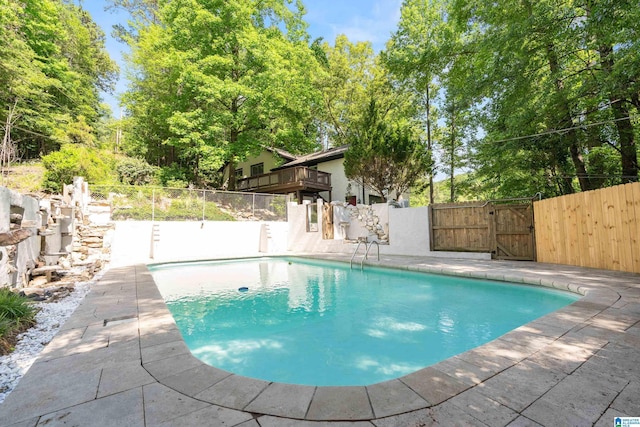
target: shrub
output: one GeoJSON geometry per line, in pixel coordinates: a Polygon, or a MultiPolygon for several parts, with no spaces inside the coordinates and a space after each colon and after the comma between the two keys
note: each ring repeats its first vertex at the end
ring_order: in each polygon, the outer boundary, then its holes
{"type": "Polygon", "coordinates": [[[31,305],[28,299],[6,288],[0,289],[0,318],[15,322],[26,321],[31,321],[35,314],[35,310],[31,305]]]}
{"type": "Polygon", "coordinates": [[[74,176],[82,176],[90,183],[96,184],[112,182],[115,175],[110,163],[111,156],[93,149],[88,148],[82,145],[70,144],[64,144],[59,151],[51,153],[42,157],[42,161],[45,168],[43,187],[46,190],[54,192],[62,192],[62,185],[72,183],[74,176]]]}
{"type": "Polygon", "coordinates": [[[11,349],[17,333],[34,323],[34,320],[36,311],[27,298],[19,295],[6,288],[0,289],[0,355],[8,353],[11,349]]]}
{"type": "Polygon", "coordinates": [[[162,185],[163,186],[173,188],[186,188],[189,182],[187,178],[186,170],[174,164],[170,166],[161,167],[158,173],[158,177],[162,185]]]}
{"type": "Polygon", "coordinates": [[[125,158],[118,161],[116,166],[116,170],[120,183],[131,185],[144,185],[152,183],[158,170],[158,168],[151,165],[142,159],[134,158],[125,158]]]}

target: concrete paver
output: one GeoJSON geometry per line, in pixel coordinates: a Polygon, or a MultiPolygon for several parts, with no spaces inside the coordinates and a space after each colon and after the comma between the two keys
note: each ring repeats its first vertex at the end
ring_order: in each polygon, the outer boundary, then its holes
{"type": "Polygon", "coordinates": [[[174,418],[158,425],[161,427],[173,427],[177,426],[184,427],[200,427],[204,426],[211,427],[227,427],[240,425],[248,421],[252,421],[253,417],[250,413],[219,407],[221,406],[212,405],[202,409],[174,418]]]}
{"type": "Polygon", "coordinates": [[[194,396],[198,399],[219,405],[240,410],[244,409],[251,402],[269,385],[269,382],[244,377],[236,375],[232,375],[225,378],[194,396]]]}
{"type": "Polygon", "coordinates": [[[312,420],[363,420],[372,419],[374,416],[365,387],[318,387],[309,408],[306,418],[312,420]]]}
{"type": "Polygon", "coordinates": [[[471,387],[447,374],[432,367],[428,367],[400,378],[400,380],[413,390],[431,405],[436,405],[448,399],[452,396],[462,392],[471,387]]]}
{"type": "Polygon", "coordinates": [[[380,418],[395,414],[407,412],[426,407],[429,403],[399,380],[392,380],[367,386],[367,392],[376,418],[380,418]]]}
{"type": "MultiPolygon", "coordinates": [[[[195,425],[262,427],[280,426],[321,427],[372,427],[450,425],[492,426],[585,425],[610,426],[614,416],[640,416],[640,275],[523,262],[454,260],[384,256],[379,264],[414,270],[445,273],[469,277],[491,278],[570,289],[587,295],[578,302],[529,323],[489,343],[403,377],[365,387],[310,387],[281,384],[243,377],[204,364],[190,354],[147,268],[142,265],[110,269],[100,280],[0,407],[0,426],[32,427],[36,425],[109,425],[195,425]]],[[[348,262],[348,256],[333,254],[323,258],[348,262]]]]}
{"type": "Polygon", "coordinates": [[[269,416],[261,416],[258,420],[260,427],[375,427],[370,421],[357,421],[353,422],[347,421],[307,421],[269,416]]]}
{"type": "Polygon", "coordinates": [[[131,389],[131,390],[90,401],[83,404],[60,410],[42,417],[37,426],[54,426],[58,425],[77,426],[87,426],[92,425],[104,427],[119,427],[123,426],[134,427],[144,427],[144,420],[145,416],[143,407],[142,388],[131,389]]]}
{"type": "Polygon", "coordinates": [[[611,406],[614,409],[618,411],[625,411],[631,414],[640,414],[640,382],[632,381],[626,386],[613,402],[611,406]]]}
{"type": "Polygon", "coordinates": [[[17,387],[5,400],[0,407],[0,425],[5,423],[21,421],[94,400],[100,379],[101,369],[97,368],[89,371],[74,372],[72,369],[73,365],[69,363],[67,372],[51,374],[41,371],[37,378],[30,379],[21,387],[17,387]]]}
{"type": "Polygon", "coordinates": [[[194,396],[212,386],[223,379],[233,374],[205,364],[200,364],[194,368],[180,372],[171,376],[163,378],[163,384],[175,390],[190,396],[194,396]]]}
{"type": "Polygon", "coordinates": [[[116,365],[103,368],[98,390],[97,397],[99,398],[131,389],[154,383],[155,379],[143,368],[140,360],[133,360],[135,361],[123,362],[116,365]]]}
{"type": "Polygon", "coordinates": [[[426,427],[435,425],[435,421],[432,416],[432,410],[429,408],[388,417],[375,419],[371,421],[376,427],[395,427],[399,426],[416,427],[426,427]]]}
{"type": "Polygon", "coordinates": [[[145,421],[147,425],[157,425],[174,420],[182,416],[202,409],[211,406],[210,404],[197,400],[175,391],[159,383],[154,383],[143,387],[145,421]]]}
{"type": "Polygon", "coordinates": [[[490,426],[503,426],[514,420],[518,417],[518,413],[514,411],[494,400],[482,394],[475,388],[466,391],[452,398],[449,402],[457,407],[462,411],[472,416],[482,422],[490,426]]]}
{"type": "Polygon", "coordinates": [[[520,416],[506,426],[508,427],[542,427],[542,426],[534,421],[527,418],[523,416],[520,416]]]}
{"type": "Polygon", "coordinates": [[[519,413],[540,397],[546,393],[566,376],[564,373],[545,368],[531,361],[526,361],[512,367],[498,375],[489,379],[476,388],[479,392],[519,413]]]}
{"type": "Polygon", "coordinates": [[[504,370],[503,368],[491,367],[485,365],[479,366],[464,360],[457,356],[455,356],[435,364],[433,367],[453,377],[459,381],[470,386],[474,386],[483,382],[489,378],[504,370]]]}
{"type": "Polygon", "coordinates": [[[247,406],[244,409],[249,412],[266,414],[288,418],[304,419],[304,418],[316,388],[308,386],[283,384],[279,383],[272,383],[266,388],[247,406]]]}

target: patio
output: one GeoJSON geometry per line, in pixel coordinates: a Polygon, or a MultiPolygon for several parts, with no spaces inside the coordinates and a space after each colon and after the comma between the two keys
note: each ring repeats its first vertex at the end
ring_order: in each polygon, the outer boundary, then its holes
{"type": "MultiPolygon", "coordinates": [[[[366,263],[423,271],[536,284],[574,291],[586,296],[573,304],[523,326],[487,344],[401,378],[365,387],[311,387],[272,383],[238,376],[204,364],[190,354],[145,265],[125,266],[108,270],[0,407],[0,426],[80,425],[149,426],[169,425],[269,426],[420,426],[438,424],[506,426],[567,425],[612,425],[615,416],[640,416],[640,275],[530,262],[464,260],[391,256],[382,256],[380,262],[370,260],[366,263]]],[[[349,256],[335,255],[324,258],[348,262],[349,256]]]]}

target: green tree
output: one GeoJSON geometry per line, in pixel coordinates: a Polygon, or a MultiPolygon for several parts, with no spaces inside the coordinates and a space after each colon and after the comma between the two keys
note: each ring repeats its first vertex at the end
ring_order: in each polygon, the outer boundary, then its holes
{"type": "Polygon", "coordinates": [[[381,197],[397,199],[415,183],[419,177],[432,167],[431,153],[422,138],[423,133],[417,120],[418,112],[413,94],[400,89],[381,68],[378,74],[368,89],[368,105],[364,106],[360,116],[349,123],[346,141],[351,145],[345,155],[344,167],[347,177],[360,182],[376,191],[381,197]]]}
{"type": "Polygon", "coordinates": [[[371,44],[366,42],[351,43],[345,35],[338,35],[333,46],[325,42],[322,46],[324,53],[325,72],[319,75],[317,81],[322,93],[322,108],[321,125],[322,133],[335,147],[350,143],[353,123],[364,121],[363,113],[367,111],[369,99],[368,93],[373,90],[374,80],[381,71],[371,44]]]}
{"type": "Polygon", "coordinates": [[[591,2],[505,1],[489,4],[478,1],[453,1],[449,16],[463,32],[464,50],[470,53],[467,63],[474,65],[467,80],[458,82],[466,87],[472,101],[483,107],[482,125],[487,135],[474,145],[479,174],[488,188],[524,181],[518,175],[531,176],[525,187],[550,194],[567,194],[579,189],[589,190],[612,182],[607,175],[615,174],[618,182],[637,180],[637,163],[632,116],[637,109],[633,102],[633,93],[637,93],[637,87],[616,64],[623,63],[626,70],[637,68],[637,37],[633,37],[638,25],[638,10],[626,2],[591,2]],[[617,151],[619,167],[614,171],[609,160],[617,151]]]}
{"type": "Polygon", "coordinates": [[[104,49],[104,35],[85,11],[69,2],[58,0],[7,0],[0,5],[0,37],[3,49],[0,55],[0,81],[5,89],[0,95],[0,118],[3,125],[3,152],[10,154],[4,160],[12,157],[34,158],[59,148],[60,144],[81,138],[85,142],[94,140],[94,126],[101,120],[104,110],[100,104],[99,91],[109,89],[116,76],[117,68],[104,49]]]}
{"type": "MultiPolygon", "coordinates": [[[[446,73],[448,66],[455,57],[455,33],[450,23],[445,20],[447,3],[442,0],[404,0],[401,10],[401,16],[398,28],[389,41],[386,50],[382,55],[385,64],[392,74],[410,88],[415,94],[416,98],[421,105],[423,113],[422,121],[426,134],[427,149],[433,153],[436,145],[436,136],[438,132],[436,100],[438,94],[439,82],[446,73]]],[[[434,204],[434,184],[433,179],[436,172],[435,162],[431,161],[431,168],[426,170],[429,192],[429,202],[434,204]]]]}
{"type": "MultiPolygon", "coordinates": [[[[179,0],[159,2],[158,22],[140,29],[132,49],[132,63],[135,69],[130,90],[124,98],[133,123],[135,151],[162,167],[178,161],[191,172],[191,178],[196,182],[225,164],[232,171],[236,162],[258,151],[264,145],[281,147],[294,152],[306,151],[315,145],[315,129],[308,124],[313,122],[312,107],[318,103],[319,95],[312,84],[317,63],[309,44],[302,18],[304,10],[300,1],[291,9],[285,0],[272,0],[255,3],[236,0],[226,1],[179,0]]],[[[233,189],[235,183],[231,179],[228,189],[233,189]]]]}

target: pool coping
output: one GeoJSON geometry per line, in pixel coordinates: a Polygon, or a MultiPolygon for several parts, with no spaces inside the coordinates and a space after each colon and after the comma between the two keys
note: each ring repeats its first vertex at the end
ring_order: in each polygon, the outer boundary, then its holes
{"type": "MultiPolygon", "coordinates": [[[[110,270],[93,288],[86,301],[65,325],[34,366],[50,364],[78,353],[82,343],[89,346],[88,352],[103,349],[104,335],[109,326],[129,331],[122,338],[112,331],[107,335],[113,349],[137,339],[139,344],[139,363],[149,376],[128,390],[113,389],[120,393],[142,386],[144,394],[155,383],[193,402],[237,412],[243,424],[254,420],[290,420],[326,422],[363,422],[367,425],[402,425],[394,422],[421,417],[436,420],[453,411],[480,423],[507,425],[487,422],[482,414],[469,408],[485,405],[488,412],[499,410],[512,422],[517,419],[532,420],[544,425],[560,412],[577,417],[586,417],[575,409],[545,396],[565,381],[575,382],[586,374],[596,377],[610,375],[597,384],[621,394],[631,385],[635,388],[640,378],[640,368],[610,366],[597,359],[598,365],[583,367],[600,353],[640,346],[640,275],[557,265],[504,261],[448,260],[428,258],[385,256],[379,261],[367,260],[365,264],[416,271],[535,285],[578,293],[583,297],[563,308],[533,321],[481,346],[399,378],[367,386],[316,387],[275,383],[240,376],[205,364],[190,353],[146,265],[137,265],[110,270]],[[537,395],[515,401],[507,394],[498,392],[493,385],[514,380],[538,384],[536,376],[552,377],[537,395]],[[135,305],[125,299],[122,291],[135,299],[135,305]],[[136,325],[137,334],[130,331],[136,325]]],[[[22,382],[0,407],[0,421],[8,412],[15,421],[15,411],[24,405],[11,397],[29,394],[22,390],[22,382]]],[[[25,412],[26,420],[38,420],[34,425],[58,414],[64,404],[41,408],[25,412]]],[[[612,407],[613,399],[601,412],[582,419],[595,424],[609,410],[625,415],[622,403],[612,407]]],[[[118,394],[100,391],[106,367],[102,369],[94,401],[118,394]]],[[[349,257],[343,254],[319,256],[315,253],[312,258],[348,262],[349,257]]],[[[145,425],[152,425],[153,417],[147,418],[146,397],[143,406],[145,425]]]]}

